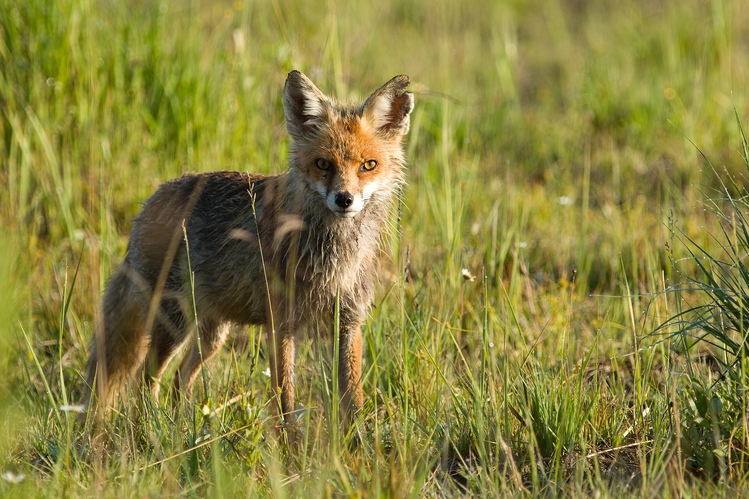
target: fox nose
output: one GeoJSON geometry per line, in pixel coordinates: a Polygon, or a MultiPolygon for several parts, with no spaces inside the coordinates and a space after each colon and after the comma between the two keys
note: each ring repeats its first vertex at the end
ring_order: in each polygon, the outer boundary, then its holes
{"type": "Polygon", "coordinates": [[[353,195],[348,192],[338,192],[335,197],[335,204],[341,208],[345,209],[352,205],[354,199],[353,195]]]}

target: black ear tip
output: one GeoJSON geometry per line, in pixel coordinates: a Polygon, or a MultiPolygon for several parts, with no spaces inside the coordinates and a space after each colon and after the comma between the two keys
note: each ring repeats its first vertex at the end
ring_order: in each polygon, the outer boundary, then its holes
{"type": "Polygon", "coordinates": [[[410,84],[410,77],[404,74],[402,74],[394,77],[390,80],[386,86],[391,86],[395,88],[399,93],[403,93],[410,84]]]}
{"type": "Polygon", "coordinates": [[[312,82],[300,71],[296,70],[292,70],[292,71],[288,73],[286,81],[284,86],[289,86],[290,84],[296,86],[300,86],[304,85],[309,86],[312,82]]]}

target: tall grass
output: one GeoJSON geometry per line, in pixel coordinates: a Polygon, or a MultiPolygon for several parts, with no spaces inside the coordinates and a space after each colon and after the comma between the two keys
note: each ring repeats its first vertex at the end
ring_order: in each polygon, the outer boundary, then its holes
{"type": "MultiPolygon", "coordinates": [[[[719,173],[707,157],[703,155],[711,173],[715,176],[717,186],[708,190],[703,210],[717,221],[718,230],[708,235],[718,247],[709,248],[680,232],[675,233],[676,239],[688,249],[689,255],[683,259],[674,259],[673,264],[682,278],[676,290],[687,299],[684,307],[654,332],[666,335],[683,355],[702,357],[713,364],[716,372],[706,379],[691,372],[684,397],[687,409],[684,421],[684,448],[688,456],[688,464],[707,476],[724,478],[732,473],[731,464],[738,463],[741,470],[747,458],[747,430],[746,419],[747,343],[747,291],[749,287],[749,270],[746,265],[746,251],[749,246],[749,225],[746,187],[736,177],[719,173]]],[[[740,117],[736,112],[741,148],[740,152],[749,173],[749,148],[740,117]]]]}
{"type": "MultiPolygon", "coordinates": [[[[201,495],[220,496],[370,495],[374,496],[707,494],[736,493],[747,488],[743,438],[742,380],[716,385],[709,361],[680,336],[666,343],[648,334],[683,307],[674,294],[656,294],[680,279],[668,261],[690,256],[688,247],[670,244],[668,218],[672,212],[685,236],[711,255],[722,248],[718,222],[698,208],[701,159],[689,140],[732,175],[746,167],[736,148],[735,106],[742,124],[747,118],[748,12],[740,2],[571,2],[567,1],[461,2],[456,0],[381,2],[113,2],[108,0],[0,0],[0,224],[10,234],[0,242],[0,350],[3,471],[14,473],[0,483],[3,495],[201,495]],[[333,349],[324,339],[301,342],[299,354],[298,393],[304,444],[296,457],[274,438],[274,410],[268,399],[267,357],[259,329],[235,330],[230,348],[205,368],[206,391],[175,409],[132,388],[111,418],[93,432],[72,425],[76,414],[59,409],[78,400],[88,343],[103,284],[123,256],[132,217],[159,183],[185,172],[227,168],[268,173],[284,169],[288,147],[280,98],[285,75],[300,68],[324,90],[344,99],[364,94],[398,73],[410,74],[417,102],[408,139],[409,185],[396,215],[399,232],[388,239],[375,306],[365,325],[365,407],[356,435],[336,435],[333,349]]],[[[705,295],[686,295],[690,307],[704,303],[705,295]]]]}

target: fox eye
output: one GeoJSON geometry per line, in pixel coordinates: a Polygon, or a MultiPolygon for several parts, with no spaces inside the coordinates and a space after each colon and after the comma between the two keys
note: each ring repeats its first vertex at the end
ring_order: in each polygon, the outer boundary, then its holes
{"type": "Polygon", "coordinates": [[[321,170],[326,171],[330,169],[332,165],[330,161],[323,159],[317,159],[316,164],[317,168],[321,170]]]}
{"type": "Polygon", "coordinates": [[[375,169],[378,165],[377,161],[372,159],[370,159],[361,165],[361,170],[364,171],[371,171],[375,169]]]}

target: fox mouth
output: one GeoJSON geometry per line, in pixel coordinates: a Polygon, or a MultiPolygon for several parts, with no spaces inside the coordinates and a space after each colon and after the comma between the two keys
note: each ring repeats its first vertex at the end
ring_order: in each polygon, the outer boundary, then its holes
{"type": "Polygon", "coordinates": [[[339,218],[350,219],[348,218],[353,218],[362,210],[342,209],[339,208],[331,210],[334,215],[339,218]]]}

